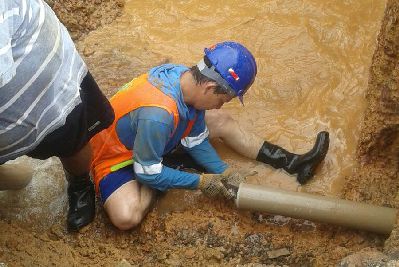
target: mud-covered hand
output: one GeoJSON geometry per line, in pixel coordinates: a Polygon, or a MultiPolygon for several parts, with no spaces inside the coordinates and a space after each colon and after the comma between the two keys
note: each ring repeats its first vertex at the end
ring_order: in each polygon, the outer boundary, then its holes
{"type": "Polygon", "coordinates": [[[224,197],[227,199],[232,199],[236,198],[236,196],[239,184],[245,181],[248,176],[256,175],[256,171],[247,171],[235,170],[231,168],[227,168],[222,174],[201,174],[198,188],[206,195],[210,197],[224,197]]]}

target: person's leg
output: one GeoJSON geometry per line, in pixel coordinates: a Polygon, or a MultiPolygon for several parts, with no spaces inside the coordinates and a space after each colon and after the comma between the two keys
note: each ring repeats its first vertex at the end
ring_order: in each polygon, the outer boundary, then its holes
{"type": "Polygon", "coordinates": [[[69,206],[67,218],[67,228],[72,231],[76,231],[93,221],[95,214],[95,194],[94,185],[90,178],[89,172],[91,159],[91,150],[88,142],[85,146],[72,156],[68,157],[60,157],[60,159],[64,169],[66,179],[68,182],[68,187],[67,191],[68,195],[69,206]]]}
{"type": "Polygon", "coordinates": [[[141,222],[149,210],[153,201],[155,200],[156,190],[152,189],[145,185],[141,184],[134,179],[133,165],[129,165],[118,170],[110,173],[100,180],[98,189],[101,200],[104,205],[105,210],[113,224],[121,230],[127,230],[136,226],[141,222]]]}
{"type": "Polygon", "coordinates": [[[90,169],[91,157],[91,150],[90,145],[88,142],[87,144],[83,146],[83,148],[73,155],[68,157],[60,157],[60,159],[64,168],[65,169],[71,174],[77,176],[85,175],[88,171],[90,169]]]}
{"type": "Polygon", "coordinates": [[[80,120],[79,127],[75,132],[69,131],[66,136],[76,141],[75,145],[75,149],[73,153],[62,153],[58,155],[63,165],[66,178],[68,182],[68,192],[69,207],[67,219],[67,227],[69,230],[76,231],[93,221],[95,214],[95,194],[94,185],[89,174],[91,161],[91,148],[89,142],[92,136],[109,126],[112,122],[114,118],[112,107],[101,91],[89,71],[81,83],[81,98],[82,100],[81,109],[73,119],[80,120]]]}
{"type": "Polygon", "coordinates": [[[93,221],[95,213],[95,195],[94,186],[89,174],[91,159],[91,151],[89,143],[88,143],[92,136],[109,126],[114,121],[114,113],[112,108],[106,97],[103,95],[90,73],[87,73],[81,84],[80,94],[82,102],[72,110],[68,116],[64,125],[46,136],[36,148],[26,155],[34,158],[45,159],[52,156],[59,157],[63,165],[66,178],[68,182],[68,202],[69,206],[67,218],[67,226],[68,230],[76,231],[93,221]]]}
{"type": "Polygon", "coordinates": [[[126,183],[119,188],[108,197],[104,204],[104,207],[112,223],[120,230],[127,230],[139,225],[147,213],[155,197],[155,190],[152,189],[134,180],[126,183]]]}
{"type": "Polygon", "coordinates": [[[251,159],[256,159],[259,152],[260,148],[264,142],[264,140],[258,136],[250,132],[245,129],[235,120],[228,114],[222,110],[208,110],[205,114],[205,121],[209,131],[209,138],[220,138],[223,142],[234,150],[238,153],[251,159]]]}
{"type": "Polygon", "coordinates": [[[0,165],[0,191],[7,190],[18,190],[23,188],[27,186],[31,180],[33,175],[33,169],[29,166],[24,165],[20,164],[11,164],[5,163],[7,164],[0,165]]]}
{"type": "Polygon", "coordinates": [[[239,123],[228,114],[221,110],[212,110],[206,112],[205,117],[206,123],[210,133],[210,138],[219,138],[225,143],[238,153],[247,157],[270,165],[276,168],[282,168],[286,171],[291,174],[297,173],[297,179],[300,184],[306,183],[309,179],[313,177],[315,169],[325,157],[329,146],[329,136],[328,132],[320,132],[317,136],[314,147],[307,153],[300,155],[288,152],[287,150],[263,140],[254,134],[240,126],[239,123]]]}

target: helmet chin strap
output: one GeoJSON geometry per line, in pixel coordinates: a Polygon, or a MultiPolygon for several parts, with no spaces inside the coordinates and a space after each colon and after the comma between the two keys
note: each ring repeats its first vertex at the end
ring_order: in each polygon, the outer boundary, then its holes
{"type": "Polygon", "coordinates": [[[228,94],[235,97],[237,96],[235,92],[229,85],[215,69],[215,67],[213,66],[209,67],[205,64],[204,59],[203,59],[198,62],[197,66],[200,72],[207,77],[213,80],[223,88],[225,89],[228,94]]]}

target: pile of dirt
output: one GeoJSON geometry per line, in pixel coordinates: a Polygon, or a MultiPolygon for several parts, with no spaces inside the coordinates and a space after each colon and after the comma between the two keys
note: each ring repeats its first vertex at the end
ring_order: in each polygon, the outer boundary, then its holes
{"type": "Polygon", "coordinates": [[[117,16],[119,16],[124,5],[124,0],[84,0],[74,1],[52,0],[45,0],[54,11],[58,17],[67,28],[71,36],[74,40],[84,37],[85,34],[103,25],[111,23],[117,16]]]}
{"type": "Polygon", "coordinates": [[[353,177],[348,177],[348,184],[345,196],[350,199],[355,199],[361,201],[366,201],[382,205],[398,206],[398,194],[399,186],[398,171],[399,155],[398,151],[399,143],[399,71],[398,67],[399,59],[399,4],[395,1],[389,1],[385,11],[385,15],[378,38],[378,43],[373,58],[373,63],[370,69],[369,82],[366,97],[368,103],[357,152],[359,165],[357,171],[357,175],[353,177]]]}

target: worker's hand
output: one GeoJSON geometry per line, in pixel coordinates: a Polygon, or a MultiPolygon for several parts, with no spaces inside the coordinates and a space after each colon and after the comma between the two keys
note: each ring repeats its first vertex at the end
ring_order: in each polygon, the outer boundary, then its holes
{"type": "Polygon", "coordinates": [[[240,169],[235,169],[231,167],[228,167],[221,175],[225,178],[221,180],[224,183],[225,187],[232,188],[232,187],[237,191],[240,184],[240,183],[245,182],[246,178],[252,176],[256,175],[258,173],[254,170],[240,169]]]}
{"type": "Polygon", "coordinates": [[[206,195],[210,197],[224,197],[227,199],[232,199],[236,198],[236,196],[239,184],[245,181],[245,179],[249,176],[255,175],[257,173],[254,171],[240,171],[228,168],[221,174],[201,174],[198,188],[206,195]]]}

